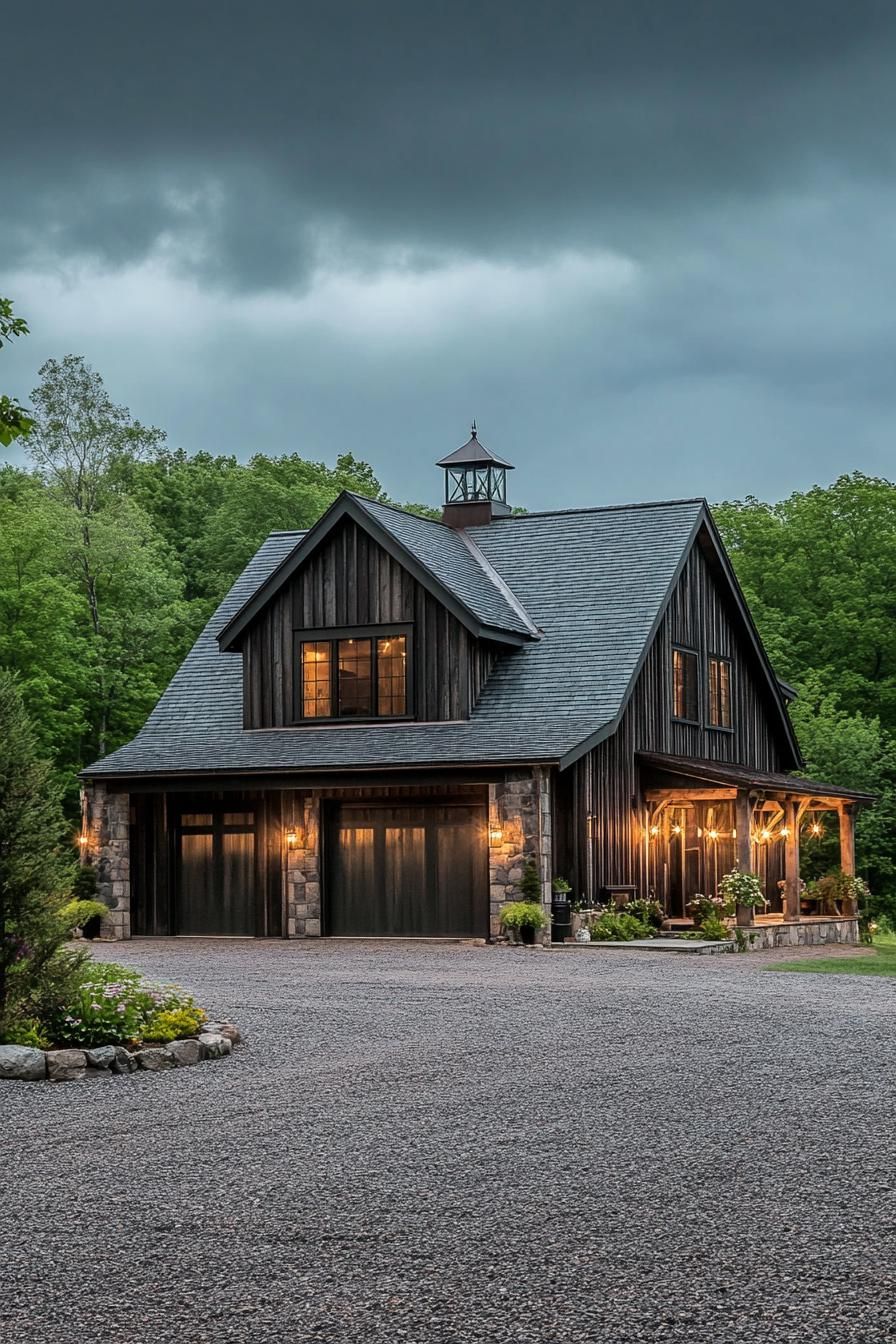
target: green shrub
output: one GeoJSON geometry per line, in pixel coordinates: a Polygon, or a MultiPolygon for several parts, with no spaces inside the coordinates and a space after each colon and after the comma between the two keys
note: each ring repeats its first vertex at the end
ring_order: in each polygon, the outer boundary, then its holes
{"type": "Polygon", "coordinates": [[[634,916],[642,923],[654,929],[660,929],[665,916],[662,906],[658,900],[647,898],[635,898],[628,901],[623,908],[623,912],[634,916]]]}
{"type": "Polygon", "coordinates": [[[700,938],[709,941],[720,941],[727,940],[730,936],[729,930],[726,924],[715,914],[709,914],[703,920],[698,931],[700,938]]]}
{"type": "Polygon", "coordinates": [[[109,911],[106,905],[94,899],[74,899],[63,906],[59,913],[61,918],[68,929],[83,928],[93,918],[102,918],[108,915],[109,911]]]}
{"type": "Polygon", "coordinates": [[[529,858],[525,865],[520,883],[520,890],[523,903],[532,903],[541,905],[542,897],[542,889],[537,864],[534,858],[529,858]]]}
{"type": "Polygon", "coordinates": [[[627,910],[622,911],[606,910],[589,925],[592,939],[598,941],[614,941],[625,942],[652,937],[655,929],[627,910]]]}
{"type": "Polygon", "coordinates": [[[506,903],[501,910],[501,924],[506,930],[517,931],[525,928],[537,931],[542,929],[546,926],[547,920],[544,910],[540,903],[527,900],[506,903]]]}
{"type": "Polygon", "coordinates": [[[71,893],[73,900],[79,901],[84,900],[89,901],[97,899],[98,888],[95,867],[90,863],[83,863],[76,870],[71,893]]]}
{"type": "Polygon", "coordinates": [[[27,1046],[39,1049],[48,1049],[52,1043],[50,1039],[43,1031],[37,1019],[23,1017],[16,1020],[9,1020],[5,1025],[1,1043],[13,1045],[27,1046]]]}
{"type": "Polygon", "coordinates": [[[177,1008],[163,1010],[154,1014],[147,1022],[143,1031],[143,1038],[149,1041],[165,1043],[185,1037],[193,1036],[199,1033],[206,1018],[206,1013],[191,1002],[189,1006],[185,1005],[177,1008]]]}

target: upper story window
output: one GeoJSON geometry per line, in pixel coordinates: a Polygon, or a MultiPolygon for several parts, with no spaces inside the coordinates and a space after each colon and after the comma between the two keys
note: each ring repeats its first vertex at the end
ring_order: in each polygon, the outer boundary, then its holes
{"type": "Polygon", "coordinates": [[[732,727],[731,683],[731,661],[725,658],[711,656],[708,660],[708,722],[711,727],[728,729],[732,727]]]}
{"type": "Polygon", "coordinates": [[[673,717],[677,719],[695,723],[699,721],[698,659],[696,652],[680,648],[673,648],[672,656],[673,717]]]}
{"type": "Polygon", "coordinates": [[[409,712],[408,674],[410,634],[408,630],[381,632],[366,629],[357,633],[340,632],[338,637],[321,638],[318,631],[312,639],[299,637],[299,674],[301,679],[298,717],[304,720],[397,718],[406,717],[409,712]]]}

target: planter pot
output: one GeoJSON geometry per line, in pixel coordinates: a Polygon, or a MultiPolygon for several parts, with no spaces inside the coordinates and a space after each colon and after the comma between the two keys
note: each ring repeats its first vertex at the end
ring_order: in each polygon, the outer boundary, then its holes
{"type": "Polygon", "coordinates": [[[101,916],[95,915],[86,921],[81,930],[82,936],[88,940],[93,940],[99,936],[101,925],[101,916]]]}
{"type": "Polygon", "coordinates": [[[519,931],[520,941],[525,945],[534,945],[535,941],[535,929],[531,927],[521,927],[519,931]]]}

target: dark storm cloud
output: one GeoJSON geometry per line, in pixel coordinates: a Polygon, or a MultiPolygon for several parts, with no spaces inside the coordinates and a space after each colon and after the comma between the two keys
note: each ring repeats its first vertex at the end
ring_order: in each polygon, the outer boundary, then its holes
{"type": "Polygon", "coordinates": [[[75,349],[100,368],[113,395],[189,449],[302,452],[329,459],[348,448],[372,461],[395,496],[433,497],[431,460],[460,441],[471,414],[490,426],[493,445],[516,461],[515,497],[532,506],[678,494],[777,494],[854,467],[890,473],[896,428],[894,274],[896,71],[896,4],[816,0],[592,0],[588,3],[270,3],[33,2],[2,11],[4,115],[0,128],[0,286],[31,319],[32,336],[0,354],[3,389],[25,396],[43,359],[75,349]]]}
{"type": "Polygon", "coordinates": [[[114,264],[146,255],[163,239],[188,267],[239,288],[290,283],[303,275],[314,253],[313,230],[340,226],[345,243],[398,240],[414,247],[465,248],[497,255],[565,244],[654,245],[670,222],[725,197],[745,198],[804,174],[837,168],[859,177],[892,165],[894,6],[889,4],[795,3],[639,3],[599,0],[584,4],[128,4],[48,5],[38,0],[21,13],[5,12],[20,54],[4,75],[6,148],[19,187],[4,203],[0,236],[7,265],[52,252],[91,254],[114,264]]]}

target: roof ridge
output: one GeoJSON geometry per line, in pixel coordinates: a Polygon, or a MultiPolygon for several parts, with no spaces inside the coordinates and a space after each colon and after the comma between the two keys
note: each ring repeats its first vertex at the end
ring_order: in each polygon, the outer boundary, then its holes
{"type": "MultiPolygon", "coordinates": [[[[504,523],[522,521],[527,519],[572,514],[594,514],[642,509],[663,508],[686,504],[695,504],[710,507],[705,497],[694,496],[665,500],[644,501],[620,504],[561,509],[536,510],[496,516],[492,519],[492,523],[504,523]]],[[[479,530],[492,524],[482,524],[474,530],[479,530]]]]}

